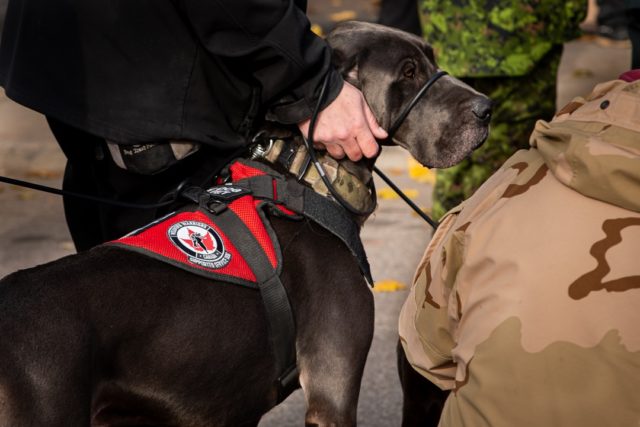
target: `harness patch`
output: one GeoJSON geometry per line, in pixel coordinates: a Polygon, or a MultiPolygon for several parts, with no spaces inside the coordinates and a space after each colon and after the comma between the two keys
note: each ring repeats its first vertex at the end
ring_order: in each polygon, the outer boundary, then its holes
{"type": "Polygon", "coordinates": [[[187,255],[188,262],[212,269],[218,269],[227,265],[231,259],[231,254],[226,251],[220,235],[211,227],[203,222],[195,221],[181,221],[172,225],[167,232],[168,237],[175,246],[187,255]]]}

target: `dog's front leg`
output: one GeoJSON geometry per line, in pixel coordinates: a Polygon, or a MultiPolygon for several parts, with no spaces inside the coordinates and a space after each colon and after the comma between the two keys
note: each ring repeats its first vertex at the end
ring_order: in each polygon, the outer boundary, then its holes
{"type": "Polygon", "coordinates": [[[362,375],[374,328],[363,330],[362,326],[351,328],[346,319],[340,321],[325,323],[327,334],[322,333],[314,338],[314,342],[304,347],[305,351],[299,353],[300,382],[304,392],[307,404],[307,409],[305,420],[306,426],[356,426],[357,407],[362,375]]]}
{"type": "Polygon", "coordinates": [[[374,320],[374,307],[373,294],[365,282],[356,262],[346,246],[333,235],[310,222],[296,223],[280,221],[276,218],[273,222],[283,248],[283,278],[294,312],[296,328],[296,351],[301,384],[307,404],[306,426],[355,426],[361,379],[373,336],[374,320]]]}
{"type": "Polygon", "coordinates": [[[309,321],[301,332],[298,343],[298,364],[300,371],[300,381],[308,405],[305,420],[307,426],[356,426],[357,406],[362,376],[373,334],[373,323],[374,307],[372,294],[363,283],[359,286],[341,297],[335,294],[324,301],[323,312],[313,313],[319,317],[309,321]]]}

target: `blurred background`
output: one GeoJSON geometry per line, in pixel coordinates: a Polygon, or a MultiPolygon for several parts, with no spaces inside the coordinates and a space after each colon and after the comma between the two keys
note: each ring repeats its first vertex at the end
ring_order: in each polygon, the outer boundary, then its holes
{"type": "MultiPolygon", "coordinates": [[[[376,331],[363,382],[358,417],[361,426],[399,426],[401,398],[395,367],[396,321],[415,268],[431,235],[431,229],[382,183],[378,182],[379,208],[363,229],[363,239],[377,284],[375,289],[376,307],[376,331]]],[[[0,183],[0,277],[16,270],[36,265],[73,253],[74,249],[65,224],[61,201],[59,197],[0,183]]],[[[41,115],[18,105],[8,99],[0,87],[0,174],[60,188],[65,160],[41,115]]],[[[605,28],[597,23],[598,5],[592,0],[587,18],[582,25],[585,35],[566,44],[558,75],[558,107],[562,106],[575,96],[587,94],[597,82],[613,79],[630,67],[630,44],[624,32],[605,28]]],[[[398,149],[385,149],[377,164],[427,212],[430,207],[434,173],[418,165],[409,155],[398,149]]],[[[317,34],[326,34],[339,22],[349,20],[378,21],[380,0],[309,0],[308,13],[317,34]]],[[[302,425],[305,401],[299,391],[263,419],[261,427],[302,425]]],[[[3,22],[7,0],[0,0],[0,30],[3,22]]]]}

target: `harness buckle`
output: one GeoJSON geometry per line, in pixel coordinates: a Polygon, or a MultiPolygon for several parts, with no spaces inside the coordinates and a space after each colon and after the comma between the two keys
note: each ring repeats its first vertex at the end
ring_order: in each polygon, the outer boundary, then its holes
{"type": "Polygon", "coordinates": [[[264,158],[267,153],[271,150],[274,144],[274,139],[266,136],[266,131],[260,131],[254,136],[252,140],[252,144],[249,149],[250,155],[251,160],[255,160],[264,158]]]}
{"type": "Polygon", "coordinates": [[[218,215],[226,210],[228,206],[227,204],[216,200],[215,200],[205,203],[202,207],[206,209],[206,210],[215,215],[218,215]]]}

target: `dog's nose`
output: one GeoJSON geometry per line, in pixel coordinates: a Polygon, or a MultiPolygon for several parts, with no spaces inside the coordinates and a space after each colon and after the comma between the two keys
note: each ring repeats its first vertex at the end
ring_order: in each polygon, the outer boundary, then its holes
{"type": "Polygon", "coordinates": [[[479,97],[473,102],[472,111],[479,120],[483,122],[489,122],[491,118],[492,110],[492,106],[493,102],[488,98],[483,97],[479,97]]]}

